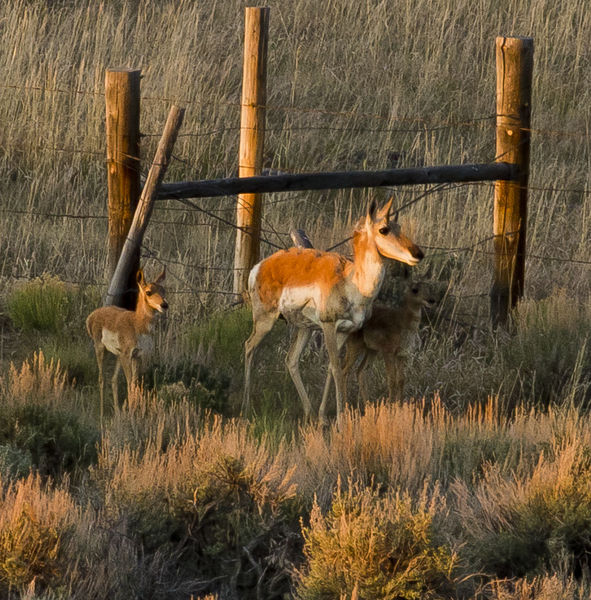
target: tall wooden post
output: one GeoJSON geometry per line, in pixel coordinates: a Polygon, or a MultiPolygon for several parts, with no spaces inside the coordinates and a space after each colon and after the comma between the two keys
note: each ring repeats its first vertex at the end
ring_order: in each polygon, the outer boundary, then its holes
{"type": "MultiPolygon", "coordinates": [[[[266,81],[269,14],[269,8],[246,7],[245,12],[245,33],[241,111],[241,128],[239,152],[239,177],[246,177],[260,175],[262,167],[265,127],[266,81]]],[[[243,194],[238,197],[237,208],[237,229],[234,264],[235,269],[233,289],[235,293],[241,293],[247,288],[248,274],[253,265],[259,260],[262,207],[262,194],[243,194]]]]}
{"type": "MultiPolygon", "coordinates": [[[[122,69],[107,69],[105,79],[107,154],[108,208],[108,236],[107,275],[110,280],[114,273],[140,197],[140,164],[139,160],[140,132],[140,70],[122,69]]],[[[139,249],[133,259],[133,267],[126,287],[129,291],[119,298],[118,305],[130,309],[135,308],[137,297],[137,286],[135,277],[139,264],[139,249]]]]}
{"type": "Polygon", "coordinates": [[[185,109],[172,105],[150,169],[136,210],[110,284],[105,303],[107,305],[120,305],[121,296],[126,284],[132,278],[134,282],[134,288],[137,287],[136,276],[137,270],[134,266],[133,262],[139,251],[152,211],[158,188],[166,172],[184,115],[185,109]]]}
{"type": "Polygon", "coordinates": [[[494,275],[491,293],[491,316],[494,327],[507,324],[510,312],[524,292],[526,230],[527,224],[527,189],[529,173],[531,97],[534,47],[532,38],[514,37],[496,37],[497,100],[496,141],[496,161],[514,164],[518,167],[519,176],[517,181],[497,181],[495,185],[494,216],[494,275]]]}

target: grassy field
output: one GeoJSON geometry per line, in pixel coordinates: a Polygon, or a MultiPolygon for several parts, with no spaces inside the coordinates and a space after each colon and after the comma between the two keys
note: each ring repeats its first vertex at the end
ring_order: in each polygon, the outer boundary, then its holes
{"type": "MultiPolygon", "coordinates": [[[[243,1],[17,0],[0,4],[0,274],[0,596],[11,599],[238,598],[367,599],[472,598],[496,600],[584,599],[591,595],[591,351],[591,282],[588,250],[591,240],[591,13],[583,0],[480,0],[476,2],[311,0],[271,1],[265,168],[293,172],[484,162],[494,160],[495,36],[523,35],[535,38],[534,98],[525,298],[517,311],[511,333],[490,331],[488,308],[491,280],[492,186],[454,185],[428,194],[401,212],[402,225],[427,255],[414,275],[448,282],[448,294],[421,327],[419,349],[409,358],[405,403],[384,404],[385,379],[378,364],[372,370],[373,405],[348,409],[341,430],[301,422],[302,408],[283,364],[290,331],[280,323],[258,356],[252,419],[239,418],[243,343],[250,331],[249,310],[235,307],[231,292],[234,230],[218,219],[233,220],[235,198],[199,200],[200,212],[171,201],[158,203],[141,253],[149,278],[166,264],[169,314],[157,329],[155,359],[142,388],[119,407],[107,403],[107,421],[100,427],[96,363],[83,321],[106,293],[106,206],[104,69],[122,66],[142,68],[142,172],[145,176],[171,102],[188,108],[167,181],[237,175],[243,1]]],[[[344,240],[372,197],[383,200],[392,192],[399,207],[430,190],[408,188],[267,195],[262,232],[266,240],[287,247],[291,227],[303,227],[320,249],[344,240]]],[[[306,382],[318,403],[327,361],[319,343],[304,356],[306,382]]]]}

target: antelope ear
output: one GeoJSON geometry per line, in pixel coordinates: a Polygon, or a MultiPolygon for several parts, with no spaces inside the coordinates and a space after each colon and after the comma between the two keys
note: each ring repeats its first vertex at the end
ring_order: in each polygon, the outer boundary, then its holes
{"type": "Polygon", "coordinates": [[[376,199],[372,200],[368,208],[367,214],[366,217],[366,225],[370,225],[374,222],[376,218],[377,206],[376,199]]]}
{"type": "Polygon", "coordinates": [[[164,280],[166,275],[166,266],[164,266],[162,272],[155,281],[157,284],[164,280]]]}
{"type": "Polygon", "coordinates": [[[138,271],[136,276],[137,282],[141,288],[145,287],[145,280],[143,272],[144,271],[140,268],[138,271]]]}
{"type": "Polygon", "coordinates": [[[390,197],[386,204],[381,208],[377,214],[377,219],[374,220],[380,220],[384,219],[388,222],[390,217],[390,212],[394,197],[390,197]]]}

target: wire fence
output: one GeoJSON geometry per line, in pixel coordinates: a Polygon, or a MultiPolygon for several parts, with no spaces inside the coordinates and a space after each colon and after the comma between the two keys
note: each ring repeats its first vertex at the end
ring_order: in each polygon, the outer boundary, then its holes
{"type": "MultiPolygon", "coordinates": [[[[391,136],[399,134],[429,134],[441,131],[468,128],[495,128],[497,115],[493,114],[435,122],[429,119],[399,117],[355,111],[345,111],[285,105],[265,105],[266,111],[334,118],[371,120],[375,123],[370,126],[328,124],[271,126],[265,129],[270,133],[325,132],[382,134],[391,136]]],[[[238,229],[232,218],[237,203],[241,201],[239,196],[228,196],[229,206],[207,207],[192,200],[180,199],[166,205],[161,201],[158,206],[167,217],[153,217],[150,223],[167,227],[211,227],[216,224],[229,230],[238,229]],[[180,218],[169,218],[176,213],[180,218]]],[[[167,256],[151,247],[142,245],[142,257],[166,266],[177,286],[172,293],[181,294],[228,296],[234,298],[239,295],[229,290],[197,287],[178,274],[176,270],[219,273],[231,275],[235,269],[231,266],[191,262],[167,256]]],[[[19,218],[86,221],[91,220],[106,222],[108,215],[80,212],[45,211],[31,208],[24,209],[0,207],[0,215],[12,215],[19,218]]],[[[428,261],[452,254],[492,255],[493,251],[485,247],[495,239],[492,234],[467,245],[450,247],[422,245],[429,252],[424,260],[428,261]]],[[[84,155],[95,158],[98,164],[106,164],[106,153],[105,149],[85,149],[62,147],[52,144],[37,143],[31,144],[20,144],[19,151],[49,152],[84,155]]],[[[0,89],[26,93],[47,93],[104,97],[104,91],[3,84],[0,89]]],[[[402,213],[418,203],[438,193],[450,191],[467,185],[493,187],[495,183],[473,182],[435,185],[416,195],[397,209],[396,213],[402,213]]],[[[261,242],[274,250],[289,247],[291,243],[289,232],[278,230],[267,218],[261,230],[261,242]]],[[[186,106],[197,105],[213,108],[226,107],[240,108],[240,102],[202,102],[155,96],[143,96],[140,100],[182,104],[186,106]]],[[[538,182],[530,182],[528,190],[553,194],[571,194],[585,196],[591,193],[591,187],[576,187],[548,186],[538,182]]],[[[580,131],[559,131],[541,128],[530,128],[529,133],[550,138],[559,137],[587,140],[591,139],[591,133],[580,131]]],[[[528,253],[526,259],[554,263],[566,263],[583,267],[591,266],[591,261],[579,258],[528,253]]],[[[190,131],[179,133],[180,138],[201,138],[241,132],[240,126],[214,128],[206,131],[190,131]]],[[[122,156],[124,160],[133,159],[134,163],[125,165],[142,173],[148,172],[149,160],[122,156]]],[[[199,165],[184,157],[173,155],[173,159],[191,172],[199,173],[199,165]]],[[[64,279],[68,283],[83,285],[107,286],[108,281],[88,279],[77,281],[64,279]]],[[[264,206],[271,207],[291,199],[288,195],[268,200],[264,206]]],[[[30,274],[12,272],[8,277],[28,279],[30,274]]],[[[347,242],[349,237],[326,249],[332,252],[347,242]]],[[[143,132],[142,138],[158,138],[160,133],[143,132]]],[[[394,164],[402,160],[399,155],[389,157],[394,164]]],[[[5,153],[17,147],[12,145],[1,150],[5,153]]],[[[464,298],[479,297],[486,294],[464,295],[464,298]]]]}

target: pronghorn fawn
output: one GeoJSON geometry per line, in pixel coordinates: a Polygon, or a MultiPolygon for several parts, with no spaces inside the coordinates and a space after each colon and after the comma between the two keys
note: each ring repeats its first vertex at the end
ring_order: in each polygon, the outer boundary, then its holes
{"type": "MultiPolygon", "coordinates": [[[[377,354],[381,354],[385,367],[390,401],[401,401],[405,382],[405,371],[407,356],[417,335],[421,317],[421,312],[424,307],[433,307],[441,301],[447,287],[443,282],[431,281],[422,281],[408,284],[400,307],[395,308],[379,303],[374,304],[371,316],[360,329],[352,333],[347,339],[343,371],[346,380],[350,371],[355,367],[361,398],[365,404],[369,401],[366,367],[377,354]]],[[[330,386],[330,378],[326,379],[324,395],[328,394],[330,386]]]]}
{"type": "Polygon", "coordinates": [[[127,382],[128,398],[133,386],[137,383],[142,363],[153,351],[152,329],[154,319],[157,313],[164,313],[168,307],[162,282],[165,278],[165,270],[151,283],[146,282],[141,268],[136,275],[139,291],[135,312],[114,306],[105,306],[97,309],[90,314],[86,321],[87,330],[94,343],[99,373],[100,401],[100,415],[102,423],[104,402],[104,372],[103,367],[105,350],[115,355],[117,359],[112,379],[113,405],[118,407],[118,395],[117,382],[121,366],[127,382]]]}
{"type": "MultiPolygon", "coordinates": [[[[390,222],[391,199],[380,211],[373,202],[366,216],[360,220],[354,231],[352,240],[354,255],[352,262],[339,254],[309,249],[294,248],[279,251],[255,265],[250,273],[248,285],[253,317],[253,330],[245,345],[245,372],[243,414],[249,410],[250,398],[251,370],[255,350],[280,316],[296,327],[297,332],[286,359],[287,367],[302,402],[306,418],[310,417],[312,406],[299,372],[299,359],[314,329],[320,328],[323,332],[328,354],[330,369],[335,382],[337,423],[340,424],[343,404],[346,398],[339,351],[350,332],[360,329],[367,317],[384,278],[384,258],[394,259],[415,266],[423,257],[422,250],[401,233],[400,225],[390,222]]],[[[325,423],[326,397],[320,406],[319,415],[321,421],[325,423]]]]}

